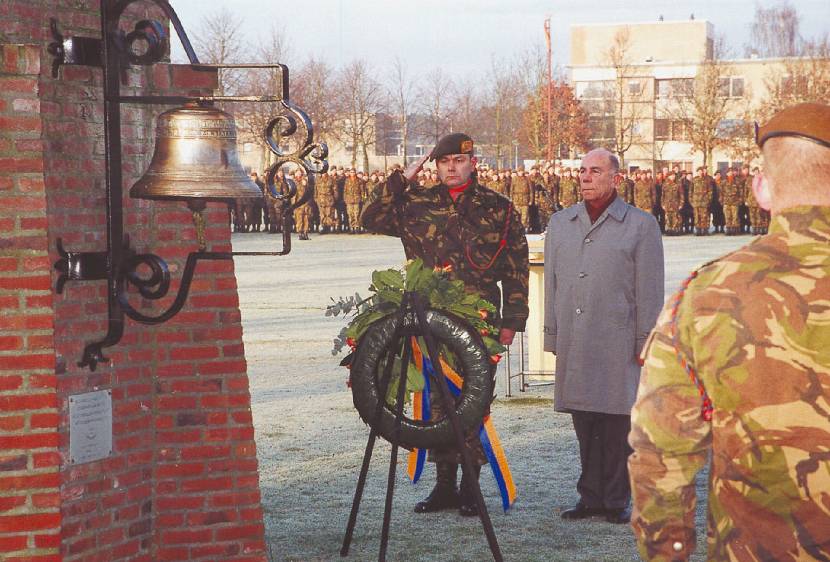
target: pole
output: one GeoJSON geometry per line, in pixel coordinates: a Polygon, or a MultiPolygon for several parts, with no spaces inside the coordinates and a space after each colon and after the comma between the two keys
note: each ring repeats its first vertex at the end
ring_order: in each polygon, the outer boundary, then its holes
{"type": "Polygon", "coordinates": [[[546,154],[546,158],[549,163],[553,160],[552,133],[552,58],[551,35],[551,18],[547,17],[544,23],[544,28],[546,37],[547,55],[547,131],[546,154]]]}

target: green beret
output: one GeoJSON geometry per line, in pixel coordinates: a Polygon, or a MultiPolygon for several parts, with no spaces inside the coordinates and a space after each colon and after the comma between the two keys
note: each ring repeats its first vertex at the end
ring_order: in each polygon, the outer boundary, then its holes
{"type": "Polygon", "coordinates": [[[454,154],[468,154],[472,155],[474,146],[473,141],[469,136],[463,133],[452,133],[441,138],[435,146],[430,154],[429,161],[436,160],[444,156],[454,154]]]}

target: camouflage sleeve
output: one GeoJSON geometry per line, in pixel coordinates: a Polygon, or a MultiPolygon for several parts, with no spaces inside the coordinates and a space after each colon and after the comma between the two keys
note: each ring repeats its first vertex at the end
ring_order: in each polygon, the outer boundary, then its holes
{"type": "Polygon", "coordinates": [[[527,241],[524,230],[517,212],[514,207],[507,235],[506,254],[503,260],[501,280],[502,288],[502,327],[517,331],[524,331],[529,311],[528,300],[529,265],[527,241]]]}
{"type": "Polygon", "coordinates": [[[402,193],[408,187],[402,173],[396,172],[389,176],[388,180],[381,185],[379,197],[366,206],[362,211],[361,224],[367,231],[399,237],[399,209],[403,200],[402,193]]]}
{"type": "MultiPolygon", "coordinates": [[[[628,459],[633,501],[632,525],[641,555],[644,559],[655,562],[687,560],[694,550],[696,538],[694,520],[696,503],[695,476],[705,464],[711,439],[710,425],[701,418],[701,400],[697,390],[679,360],[672,343],[670,298],[644,350],[645,362],[641,376],[637,399],[632,411],[632,427],[629,440],[634,452],[628,459]]],[[[682,304],[679,319],[689,315],[687,295],[682,304]]],[[[680,337],[683,342],[690,334],[690,330],[681,328],[680,337]]]]}

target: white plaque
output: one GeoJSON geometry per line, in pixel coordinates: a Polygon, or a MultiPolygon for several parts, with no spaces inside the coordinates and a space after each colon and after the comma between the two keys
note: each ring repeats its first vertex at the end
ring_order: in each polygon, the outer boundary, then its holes
{"type": "Polygon", "coordinates": [[[112,395],[110,389],[69,396],[69,430],[70,434],[69,455],[69,464],[75,464],[90,462],[108,457],[112,454],[112,395]]]}

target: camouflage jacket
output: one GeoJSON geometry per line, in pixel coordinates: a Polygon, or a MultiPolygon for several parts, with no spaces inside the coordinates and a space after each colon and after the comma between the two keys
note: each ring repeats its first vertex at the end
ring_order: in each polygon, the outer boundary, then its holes
{"type": "Polygon", "coordinates": [[[677,211],[683,206],[683,193],[681,184],[675,180],[665,179],[662,184],[662,189],[661,206],[666,211],[677,211]]]}
{"type": "Polygon", "coordinates": [[[644,179],[635,182],[634,189],[634,202],[637,207],[643,210],[651,211],[654,205],[655,197],[654,187],[652,183],[644,179]]]}
{"type": "Polygon", "coordinates": [[[560,186],[559,201],[561,206],[566,208],[574,205],[579,202],[580,198],[579,193],[579,183],[577,179],[572,177],[564,177],[560,179],[560,186]]]}
{"type": "Polygon", "coordinates": [[[743,181],[743,190],[746,204],[748,208],[756,209],[760,208],[752,188],[752,185],[754,177],[753,175],[749,175],[740,179],[743,181]]]}
{"type": "Polygon", "coordinates": [[[511,185],[510,197],[514,204],[518,206],[529,206],[532,202],[533,193],[530,179],[525,176],[517,176],[512,178],[511,185]]]}
{"type": "Polygon", "coordinates": [[[629,460],[634,506],[632,522],[642,556],[649,561],[686,560],[695,548],[695,476],[711,456],[708,509],[708,560],[765,561],[827,560],[830,555],[830,412],[827,400],[830,384],[830,207],[802,207],[787,209],[773,219],[768,235],[701,269],[684,292],[669,301],[647,343],[637,402],[632,411],[632,429],[629,440],[635,451],[629,460]],[[714,407],[710,423],[701,418],[701,395],[683,365],[696,372],[714,407]],[[676,322],[672,322],[672,306],[680,296],[676,322]],[[676,329],[678,350],[673,346],[673,325],[676,329]]]}
{"type": "Polygon", "coordinates": [[[692,206],[700,208],[708,208],[712,200],[712,180],[709,176],[705,175],[703,177],[697,176],[693,179],[689,197],[692,206]]]}
{"type": "Polygon", "coordinates": [[[421,257],[427,266],[451,266],[453,276],[463,281],[470,290],[476,291],[501,310],[501,326],[523,332],[528,314],[528,250],[524,230],[518,213],[507,198],[474,182],[453,202],[447,187],[441,184],[430,189],[411,185],[405,190],[403,175],[396,171],[384,186],[381,197],[366,207],[362,215],[362,225],[369,231],[400,237],[407,258],[421,257]],[[506,244],[500,249],[503,238],[506,244]],[[503,293],[499,291],[500,280],[503,293]]]}
{"type": "Polygon", "coordinates": [[[735,178],[731,180],[727,179],[723,180],[720,185],[721,193],[720,202],[726,206],[735,206],[743,204],[743,187],[742,182],[735,178]]]}
{"type": "Polygon", "coordinates": [[[364,200],[364,184],[357,178],[347,178],[344,185],[344,200],[346,204],[354,205],[359,204],[364,200]]]}
{"type": "Polygon", "coordinates": [[[315,194],[314,198],[319,207],[329,207],[333,206],[335,202],[336,188],[334,180],[329,176],[322,176],[317,179],[315,186],[315,194]]]}

